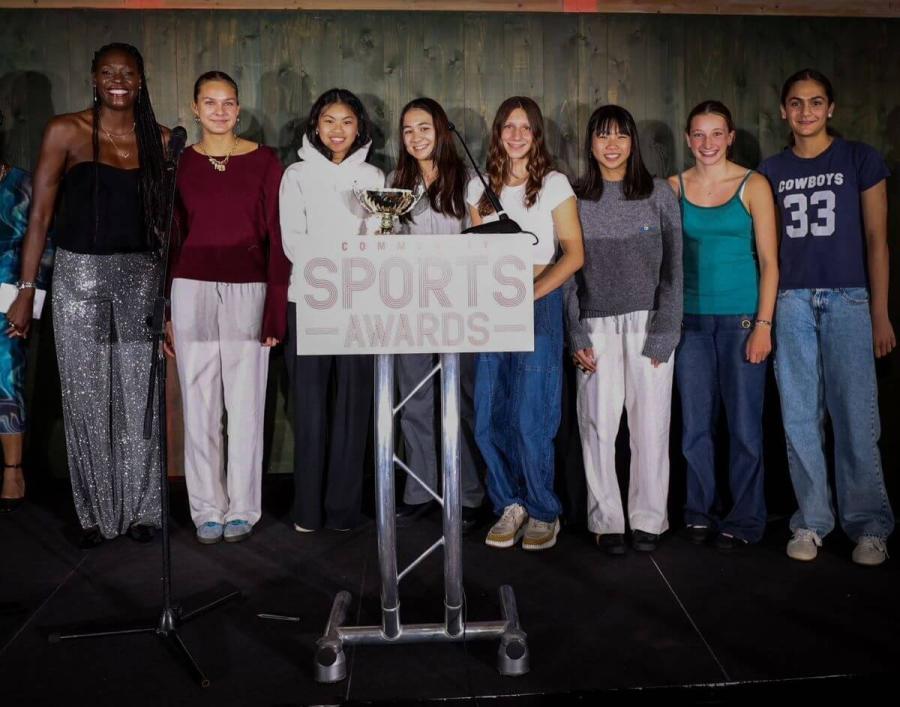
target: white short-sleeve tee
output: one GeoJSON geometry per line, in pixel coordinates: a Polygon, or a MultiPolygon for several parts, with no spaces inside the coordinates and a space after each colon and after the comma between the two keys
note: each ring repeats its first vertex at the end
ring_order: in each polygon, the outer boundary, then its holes
{"type": "MultiPolygon", "coordinates": [[[[557,171],[551,171],[546,174],[534,205],[527,209],[524,203],[526,184],[514,187],[504,186],[499,195],[500,201],[508,216],[519,224],[524,231],[531,232],[539,239],[534,248],[534,265],[548,264],[555,261],[558,239],[553,222],[552,211],[568,198],[575,196],[567,176],[557,171]]],[[[466,194],[466,202],[476,209],[485,188],[477,176],[469,181],[466,194]]],[[[498,217],[495,212],[483,217],[484,222],[497,221],[498,217]]]]}

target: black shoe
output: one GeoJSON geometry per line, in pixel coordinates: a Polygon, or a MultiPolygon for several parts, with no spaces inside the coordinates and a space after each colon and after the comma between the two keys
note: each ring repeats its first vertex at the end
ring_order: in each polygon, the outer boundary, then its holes
{"type": "Polygon", "coordinates": [[[710,529],[708,526],[698,525],[693,525],[689,524],[684,528],[683,533],[684,537],[694,544],[701,545],[707,541],[710,533],[710,529]]]}
{"type": "Polygon", "coordinates": [[[401,504],[396,513],[396,522],[398,526],[403,527],[411,524],[417,520],[427,515],[437,507],[437,502],[433,500],[418,504],[401,504]]]}
{"type": "Polygon", "coordinates": [[[640,530],[632,530],[632,546],[636,551],[645,552],[652,552],[656,550],[659,538],[659,535],[645,532],[640,530]]]}
{"type": "Polygon", "coordinates": [[[748,546],[749,542],[741,538],[725,533],[718,533],[715,538],[714,543],[715,548],[720,551],[725,553],[737,551],[748,546]]]}
{"type": "Polygon", "coordinates": [[[79,549],[87,550],[95,548],[102,544],[105,539],[97,526],[82,530],[78,543],[79,549]]]}
{"type": "Polygon", "coordinates": [[[462,534],[465,535],[469,533],[476,528],[479,524],[480,508],[476,508],[463,506],[461,510],[461,526],[462,534]]]}
{"type": "Polygon", "coordinates": [[[603,550],[606,554],[614,556],[623,556],[626,552],[626,546],[623,534],[610,533],[606,534],[596,534],[596,542],[599,548],[603,550]]]}
{"type": "Polygon", "coordinates": [[[154,540],[156,528],[149,525],[136,523],[129,526],[127,533],[128,537],[139,543],[148,543],[154,540]]]}

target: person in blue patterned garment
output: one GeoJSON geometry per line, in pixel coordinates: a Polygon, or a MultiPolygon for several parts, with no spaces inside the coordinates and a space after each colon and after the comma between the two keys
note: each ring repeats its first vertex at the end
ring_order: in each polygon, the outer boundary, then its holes
{"type": "MultiPolygon", "coordinates": [[[[19,337],[0,336],[0,439],[3,455],[2,489],[0,489],[0,512],[8,512],[16,509],[24,500],[25,486],[22,464],[24,431],[26,422],[24,394],[26,352],[24,339],[19,337]]],[[[21,243],[26,229],[31,197],[31,179],[29,173],[0,161],[0,282],[15,284],[18,278],[21,243]]],[[[48,241],[42,260],[39,276],[39,287],[46,287],[53,250],[48,241]]],[[[9,328],[4,315],[3,320],[3,332],[9,328]]],[[[3,124],[3,115],[0,111],[0,128],[3,124]]]]}

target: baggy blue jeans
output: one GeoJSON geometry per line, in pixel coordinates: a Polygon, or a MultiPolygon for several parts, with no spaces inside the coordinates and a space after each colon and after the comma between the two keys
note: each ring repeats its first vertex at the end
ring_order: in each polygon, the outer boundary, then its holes
{"type": "Polygon", "coordinates": [[[505,507],[512,504],[521,504],[532,518],[548,522],[555,520],[561,512],[561,504],[554,492],[554,454],[553,441],[560,422],[561,404],[563,330],[561,289],[557,290],[534,302],[534,352],[481,353],[478,357],[475,390],[475,437],[487,467],[487,491],[496,514],[501,515],[505,507]]]}
{"type": "Polygon", "coordinates": [[[880,429],[868,291],[864,288],[842,289],[803,289],[779,291],[777,305],[775,372],[779,390],[787,445],[789,469],[799,508],[790,521],[790,529],[808,528],[824,538],[833,528],[835,523],[826,465],[824,423],[826,410],[830,417],[834,433],[837,506],[842,528],[853,541],[865,534],[885,538],[893,531],[894,520],[884,483],[878,443],[880,429]]]}
{"type": "Polygon", "coordinates": [[[686,315],[683,321],[682,339],[676,351],[675,373],[681,401],[683,424],[682,449],[687,464],[685,522],[714,528],[749,542],[758,542],[764,533],[766,518],[764,490],[763,442],[762,421],[767,363],[753,364],[746,360],[745,351],[754,315],[686,315]],[[722,406],[725,413],[729,434],[729,485],[734,505],[723,519],[712,517],[716,494],[715,465],[715,431],[722,406]]]}

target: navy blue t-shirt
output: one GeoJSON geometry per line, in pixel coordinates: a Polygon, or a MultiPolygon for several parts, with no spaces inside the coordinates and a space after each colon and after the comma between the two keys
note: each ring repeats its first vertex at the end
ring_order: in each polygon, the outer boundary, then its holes
{"type": "Polygon", "coordinates": [[[836,138],[824,152],[813,158],[800,158],[789,148],[765,160],[757,170],[767,177],[773,189],[782,227],[780,250],[780,289],[844,288],[868,287],[865,240],[860,194],[889,176],[889,171],[881,155],[873,148],[863,143],[836,138]]]}

